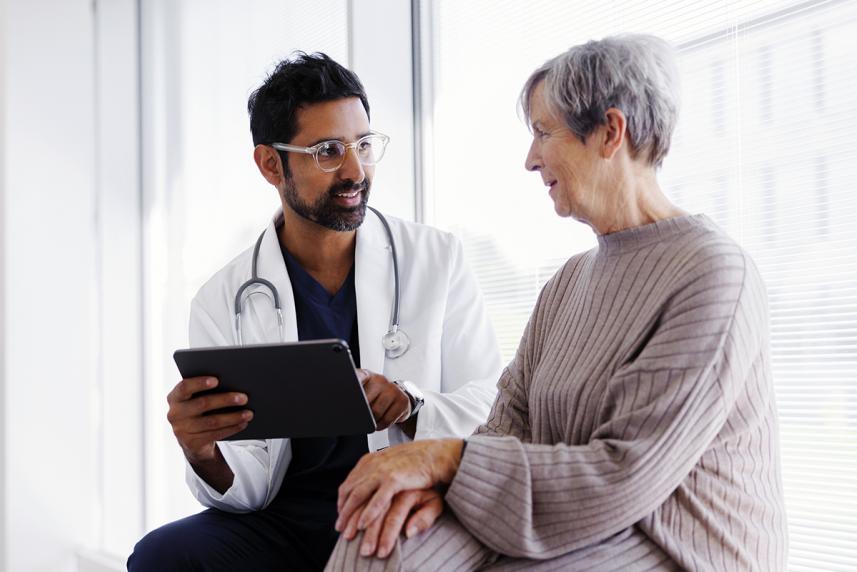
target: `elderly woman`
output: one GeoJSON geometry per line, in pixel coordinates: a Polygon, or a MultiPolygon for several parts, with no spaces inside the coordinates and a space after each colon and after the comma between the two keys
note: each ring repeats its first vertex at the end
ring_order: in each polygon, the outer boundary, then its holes
{"type": "Polygon", "coordinates": [[[677,81],[673,57],[666,43],[650,36],[619,36],[575,46],[535,71],[522,89],[522,106],[534,136],[525,167],[540,174],[558,215],[585,222],[597,235],[597,248],[572,257],[543,288],[515,356],[498,381],[500,393],[487,422],[466,440],[418,441],[364,457],[340,488],[338,530],[344,531],[327,568],[389,570],[531,569],[630,570],[655,569],[784,570],[786,533],[778,450],[778,431],[769,360],[766,294],[756,267],[745,252],[703,215],[688,215],[671,203],[658,185],[656,172],[668,151],[677,116],[677,81]]]}

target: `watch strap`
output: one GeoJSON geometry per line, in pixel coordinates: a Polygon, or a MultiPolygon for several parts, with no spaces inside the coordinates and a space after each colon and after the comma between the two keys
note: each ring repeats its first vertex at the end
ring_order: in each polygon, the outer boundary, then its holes
{"type": "Polygon", "coordinates": [[[397,385],[402,392],[408,397],[410,405],[410,415],[405,420],[413,418],[420,410],[424,402],[424,400],[415,396],[407,387],[404,380],[394,380],[393,383],[397,385]]]}

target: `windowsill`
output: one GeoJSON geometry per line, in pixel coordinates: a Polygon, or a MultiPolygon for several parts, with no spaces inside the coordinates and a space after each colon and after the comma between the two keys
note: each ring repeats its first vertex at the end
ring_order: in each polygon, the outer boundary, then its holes
{"type": "Polygon", "coordinates": [[[78,572],[122,572],[126,570],[125,565],[126,558],[101,551],[83,549],[78,551],[77,556],[77,568],[78,572]]]}

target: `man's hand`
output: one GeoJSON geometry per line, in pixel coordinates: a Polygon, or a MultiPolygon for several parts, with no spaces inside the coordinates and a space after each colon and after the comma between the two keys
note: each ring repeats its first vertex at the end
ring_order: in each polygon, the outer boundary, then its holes
{"type": "MultiPolygon", "coordinates": [[[[360,552],[361,556],[370,556],[376,553],[378,557],[385,558],[390,554],[399,536],[404,528],[406,537],[410,538],[430,528],[442,513],[444,506],[442,494],[433,488],[422,490],[411,490],[400,492],[394,497],[390,508],[386,515],[373,521],[366,529],[361,545],[360,552]]],[[[352,540],[358,533],[358,522],[363,510],[359,510],[353,513],[342,534],[348,540],[352,540]]]]}
{"type": "Polygon", "coordinates": [[[410,414],[411,405],[409,397],[395,384],[382,375],[363,369],[358,369],[357,374],[373,413],[378,430],[382,430],[394,424],[404,421],[410,414]]]}
{"type": "Polygon", "coordinates": [[[209,377],[183,378],[166,397],[169,407],[167,418],[186,457],[199,475],[214,488],[223,493],[231,486],[234,476],[215,443],[246,428],[253,415],[250,410],[204,415],[206,412],[227,407],[241,406],[247,404],[247,397],[244,393],[229,392],[194,396],[196,393],[216,387],[219,380],[209,377]]]}
{"type": "Polygon", "coordinates": [[[423,440],[395,446],[375,453],[364,455],[340,487],[337,506],[339,515],[335,525],[336,530],[342,532],[351,521],[355,513],[360,512],[356,522],[357,529],[364,530],[377,519],[383,519],[390,510],[393,497],[400,492],[429,489],[438,484],[449,484],[457,472],[463,449],[463,439],[445,439],[441,440],[423,440]]]}

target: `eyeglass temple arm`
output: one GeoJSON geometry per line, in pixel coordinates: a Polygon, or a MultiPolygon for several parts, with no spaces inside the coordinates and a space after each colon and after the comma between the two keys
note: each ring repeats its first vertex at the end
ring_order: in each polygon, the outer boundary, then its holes
{"type": "Polygon", "coordinates": [[[285,151],[298,152],[313,155],[315,151],[310,147],[303,147],[280,143],[273,143],[270,145],[276,149],[285,151]]]}

